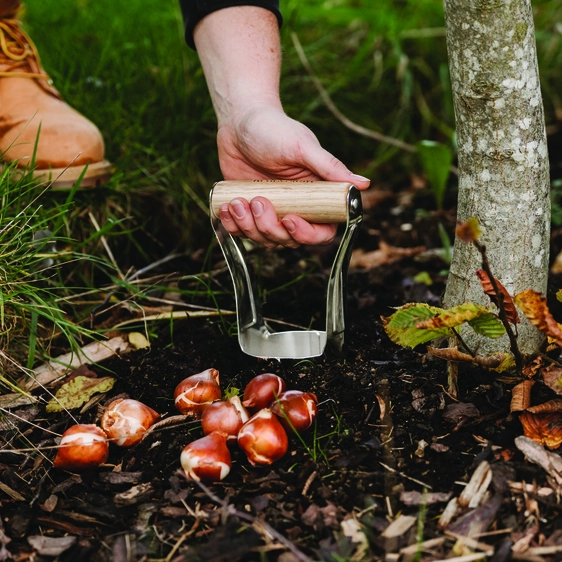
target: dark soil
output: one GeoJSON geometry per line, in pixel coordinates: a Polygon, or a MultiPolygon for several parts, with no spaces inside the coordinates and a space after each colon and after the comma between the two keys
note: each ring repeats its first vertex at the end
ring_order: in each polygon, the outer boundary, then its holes
{"type": "MultiPolygon", "coordinates": [[[[256,373],[273,372],[284,378],[288,387],[316,393],[321,404],[315,427],[302,438],[292,437],[288,454],[272,466],[252,467],[241,452],[234,449],[232,470],[225,480],[205,488],[184,479],[178,459],[183,446],[202,435],[197,421],[164,427],[130,450],[112,446],[108,465],[78,475],[52,468],[56,437],[74,422],[68,413],[46,414],[43,403],[12,412],[32,422],[16,422],[18,429],[0,433],[4,448],[0,461],[0,507],[5,536],[0,532],[0,559],[47,561],[55,555],[29,537],[77,537],[56,559],[62,561],[289,561],[306,559],[329,561],[414,559],[417,550],[401,551],[404,547],[434,538],[415,559],[436,560],[483,551],[486,543],[498,561],[510,559],[512,545],[530,533],[530,547],[562,544],[562,508],[559,494],[541,495],[537,490],[553,486],[543,470],[525,460],[513,442],[523,432],[516,415],[509,414],[510,386],[489,372],[474,369],[461,374],[457,399],[448,394],[446,364],[429,358],[423,350],[401,350],[387,339],[379,318],[405,302],[422,301],[437,305],[444,287],[443,262],[432,256],[425,262],[410,258],[368,270],[350,270],[347,351],[344,358],[297,361],[258,360],[241,353],[236,338],[226,334],[233,326],[211,318],[176,322],[172,330],[156,326],[152,346],[90,367],[101,376],[110,374],[118,378],[113,390],[86,413],[71,412],[78,423],[98,423],[105,405],[123,393],[146,403],[166,417],[174,415],[173,390],[182,379],[211,367],[219,369],[223,388],[243,388],[256,373]],[[494,478],[482,503],[448,528],[481,543],[454,547],[456,539],[437,528],[439,517],[450,498],[457,497],[482,461],[490,462],[494,478]],[[400,515],[416,517],[396,535],[383,531],[400,515]],[[510,488],[509,482],[536,484],[526,495],[510,488]],[[429,271],[434,282],[429,286],[412,278],[421,271],[429,271]],[[468,413],[454,415],[455,404],[473,404],[468,413]],[[33,445],[43,454],[21,451],[33,445]]],[[[331,257],[326,249],[300,249],[265,253],[260,264],[266,316],[305,326],[322,327],[325,284],[331,257]],[[271,291],[311,269],[299,283],[277,292],[271,291]]],[[[371,251],[383,240],[397,247],[438,246],[437,217],[451,231],[454,222],[450,214],[416,220],[412,206],[401,209],[393,197],[367,213],[358,246],[371,251]]],[[[534,560],[562,560],[561,550],[535,556],[534,560]]],[[[226,272],[214,281],[230,287],[226,272]]],[[[552,392],[536,385],[542,401],[552,392]]],[[[230,294],[220,304],[233,308],[230,294]]]]}

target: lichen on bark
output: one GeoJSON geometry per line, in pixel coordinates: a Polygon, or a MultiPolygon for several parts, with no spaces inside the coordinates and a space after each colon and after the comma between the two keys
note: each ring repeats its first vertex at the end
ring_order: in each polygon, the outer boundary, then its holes
{"type": "MultiPolygon", "coordinates": [[[[456,121],[459,167],[458,221],[462,222],[473,216],[478,218],[482,231],[481,242],[485,244],[494,274],[512,294],[531,288],[545,294],[548,274],[550,219],[549,170],[543,107],[539,79],[531,4],[529,0],[444,0],[448,53],[456,121]]],[[[488,301],[474,272],[480,268],[481,259],[475,248],[456,239],[444,303],[448,307],[470,301],[484,304],[488,301]]],[[[534,327],[525,322],[518,326],[518,343],[524,355],[536,352],[543,338],[534,327]]],[[[482,352],[507,349],[507,339],[491,341],[466,333],[470,345],[482,352]]]]}

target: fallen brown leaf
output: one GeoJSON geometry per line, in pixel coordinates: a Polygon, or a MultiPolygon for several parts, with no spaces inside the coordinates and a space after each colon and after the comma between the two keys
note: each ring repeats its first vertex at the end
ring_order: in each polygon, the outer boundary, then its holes
{"type": "Polygon", "coordinates": [[[541,369],[543,365],[543,357],[539,355],[532,361],[528,364],[522,368],[522,372],[525,376],[530,377],[534,376],[541,369]]]}
{"type": "Polygon", "coordinates": [[[354,250],[350,262],[350,268],[356,268],[371,269],[382,265],[396,262],[408,257],[412,257],[418,255],[426,250],[425,246],[420,246],[412,248],[402,248],[391,246],[383,241],[380,241],[378,250],[367,252],[361,249],[354,250]]]}
{"type": "Polygon", "coordinates": [[[520,412],[528,409],[531,403],[531,390],[534,384],[534,380],[526,380],[513,387],[512,392],[512,397],[510,405],[510,412],[520,412]]]}
{"type": "Polygon", "coordinates": [[[520,293],[515,296],[515,302],[519,308],[523,311],[531,324],[535,326],[549,337],[553,338],[558,345],[562,347],[562,330],[552,316],[546,303],[546,299],[539,293],[531,289],[529,289],[520,293]]]}
{"type": "Polygon", "coordinates": [[[527,408],[527,411],[536,414],[548,413],[561,412],[562,414],[562,399],[554,399],[546,402],[542,404],[530,407],[527,408]]]}
{"type": "Polygon", "coordinates": [[[562,414],[558,413],[536,414],[528,412],[523,412],[519,418],[523,427],[524,435],[534,441],[551,449],[557,449],[562,443],[562,414]]]}
{"type": "Polygon", "coordinates": [[[562,394],[562,368],[558,367],[554,365],[549,365],[551,366],[546,367],[541,370],[541,375],[542,373],[544,383],[558,394],[562,394]]]}

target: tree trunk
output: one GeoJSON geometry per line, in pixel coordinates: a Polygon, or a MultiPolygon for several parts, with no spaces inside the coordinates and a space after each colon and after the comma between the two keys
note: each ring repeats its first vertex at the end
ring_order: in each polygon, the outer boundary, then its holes
{"type": "MultiPolygon", "coordinates": [[[[539,79],[531,4],[529,0],[444,0],[448,52],[457,130],[459,173],[458,223],[475,215],[482,229],[481,242],[485,244],[493,273],[513,295],[529,287],[546,295],[549,253],[550,217],[549,168],[543,108],[539,79]]],[[[456,240],[444,301],[444,306],[449,307],[470,301],[482,304],[490,304],[474,272],[482,266],[480,256],[473,246],[456,240]]],[[[518,325],[518,343],[523,354],[533,354],[543,340],[538,331],[525,321],[518,325]]],[[[508,349],[508,339],[492,340],[474,335],[467,329],[463,334],[470,346],[482,353],[508,349]]]]}

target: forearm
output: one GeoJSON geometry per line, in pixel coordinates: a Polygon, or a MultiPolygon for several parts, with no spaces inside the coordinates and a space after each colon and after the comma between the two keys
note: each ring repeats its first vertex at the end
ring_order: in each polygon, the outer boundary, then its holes
{"type": "Polygon", "coordinates": [[[219,10],[208,15],[199,22],[194,31],[194,39],[204,72],[220,127],[231,124],[250,108],[262,105],[281,109],[279,87],[281,56],[277,18],[268,9],[252,6],[237,6],[219,10]]]}

